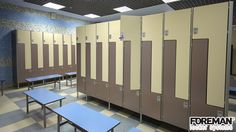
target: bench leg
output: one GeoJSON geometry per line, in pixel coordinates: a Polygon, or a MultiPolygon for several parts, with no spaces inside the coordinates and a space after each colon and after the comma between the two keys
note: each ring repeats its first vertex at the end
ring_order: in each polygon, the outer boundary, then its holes
{"type": "Polygon", "coordinates": [[[60,126],[61,118],[59,114],[57,117],[57,131],[60,132],[60,126]]]}
{"type": "Polygon", "coordinates": [[[29,102],[28,104],[29,100],[29,98],[26,94],[26,112],[28,115],[29,111],[29,102]]]}
{"type": "Polygon", "coordinates": [[[43,116],[44,124],[44,128],[46,128],[46,108],[44,104],[43,107],[43,116]]]}

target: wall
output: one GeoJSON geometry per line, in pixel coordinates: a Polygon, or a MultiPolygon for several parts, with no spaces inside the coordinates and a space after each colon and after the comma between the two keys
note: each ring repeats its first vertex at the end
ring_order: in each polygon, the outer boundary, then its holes
{"type": "Polygon", "coordinates": [[[49,32],[65,34],[73,34],[77,33],[75,27],[79,27],[79,26],[87,24],[88,22],[68,17],[64,16],[58,15],[55,16],[55,20],[50,18],[51,14],[46,12],[39,11],[32,9],[19,7],[14,5],[9,4],[0,2],[0,79],[2,78],[6,80],[6,84],[10,87],[13,83],[13,79],[12,60],[15,58],[12,58],[12,31],[17,30],[29,30],[34,31],[49,32]]]}

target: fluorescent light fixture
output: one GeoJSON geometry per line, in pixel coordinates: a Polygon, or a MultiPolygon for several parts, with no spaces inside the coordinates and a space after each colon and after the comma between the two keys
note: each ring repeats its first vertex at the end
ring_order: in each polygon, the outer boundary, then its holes
{"type": "Polygon", "coordinates": [[[83,16],[91,18],[96,18],[101,17],[95,14],[88,14],[83,16]]]}
{"type": "Polygon", "coordinates": [[[126,6],[121,6],[123,7],[114,8],[113,10],[120,12],[125,12],[133,10],[133,9],[130,8],[126,6]]]}
{"type": "Polygon", "coordinates": [[[43,6],[54,9],[58,10],[64,8],[65,8],[65,6],[58,4],[50,2],[43,5],[43,6]]]}
{"type": "Polygon", "coordinates": [[[181,1],[179,0],[162,0],[163,2],[168,3],[174,2],[177,1],[181,1]]]}

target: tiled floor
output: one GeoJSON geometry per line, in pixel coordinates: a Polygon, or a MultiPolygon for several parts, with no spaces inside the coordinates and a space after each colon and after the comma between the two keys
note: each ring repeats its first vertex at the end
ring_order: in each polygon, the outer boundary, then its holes
{"type": "MultiPolygon", "coordinates": [[[[6,90],[4,96],[0,96],[0,132],[9,132],[13,131],[22,132],[50,132],[57,131],[56,121],[57,121],[55,114],[51,114],[47,116],[47,128],[43,128],[42,113],[40,105],[34,103],[30,105],[30,113],[28,114],[25,113],[26,109],[26,105],[25,98],[23,91],[27,90],[27,88],[21,88],[19,89],[14,89],[6,90]]],[[[74,85],[74,87],[65,86],[65,81],[62,82],[62,88],[60,91],[57,89],[53,89],[53,84],[46,85],[40,87],[46,87],[51,90],[58,93],[67,98],[63,101],[63,105],[71,102],[75,102],[95,110],[103,114],[111,117],[120,121],[121,121],[121,124],[115,128],[115,132],[126,132],[133,127],[139,128],[144,132],[150,132],[183,131],[183,130],[177,128],[164,123],[153,121],[148,119],[144,119],[143,123],[139,123],[139,117],[134,115],[127,111],[112,105],[110,110],[107,109],[107,103],[90,98],[86,102],[85,98],[85,94],[79,93],[79,98],[77,99],[76,89],[74,85]]],[[[231,104],[230,105],[230,110],[229,115],[236,116],[236,100],[230,99],[231,104]]],[[[74,131],[74,128],[68,124],[61,127],[61,131],[64,132],[74,131]]],[[[49,106],[52,108],[56,108],[59,104],[55,103],[49,106]]]]}

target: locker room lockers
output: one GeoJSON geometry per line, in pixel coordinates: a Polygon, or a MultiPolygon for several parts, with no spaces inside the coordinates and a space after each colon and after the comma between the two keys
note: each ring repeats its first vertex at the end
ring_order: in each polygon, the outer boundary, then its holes
{"type": "Polygon", "coordinates": [[[71,67],[71,71],[76,71],[77,69],[76,62],[77,64],[77,56],[76,51],[77,53],[76,44],[76,35],[72,35],[71,38],[72,36],[71,41],[71,64],[72,62],[71,67]]]}
{"type": "Polygon", "coordinates": [[[141,17],[137,16],[122,16],[121,19],[121,35],[123,35],[124,55],[124,72],[124,79],[123,77],[124,83],[124,92],[123,105],[126,109],[127,108],[136,112],[140,112],[140,102],[139,97],[140,91],[140,61],[141,53],[140,55],[141,49],[141,17]]]}
{"type": "Polygon", "coordinates": [[[95,87],[97,91],[95,96],[100,99],[108,101],[109,99],[109,93],[108,76],[108,22],[103,22],[105,23],[100,23],[96,24],[96,38],[97,36],[96,45],[96,79],[97,83],[96,83],[95,87]]]}
{"type": "Polygon", "coordinates": [[[160,119],[161,106],[162,80],[162,60],[163,47],[162,49],[163,43],[163,14],[156,14],[152,15],[144,16],[142,18],[142,48],[141,57],[142,55],[141,61],[142,59],[141,66],[141,92],[142,96],[141,101],[141,113],[155,119],[160,119]],[[149,108],[151,107],[152,109],[149,108]]]}
{"type": "Polygon", "coordinates": [[[76,37],[77,35],[77,61],[78,59],[77,64],[77,80],[78,84],[77,82],[78,91],[84,93],[86,93],[86,86],[85,88],[86,81],[86,77],[85,79],[86,75],[86,46],[85,42],[86,38],[86,30],[85,26],[84,26],[77,28],[76,33],[77,31],[76,37]]]}
{"type": "MultiPolygon", "coordinates": [[[[19,86],[20,84],[25,83],[25,79],[31,77],[35,77],[44,75],[55,74],[55,73],[64,75],[65,71],[63,67],[63,36],[66,36],[62,34],[56,34],[44,32],[29,31],[17,30],[13,32],[15,38],[12,39],[16,40],[16,46],[14,46],[16,53],[13,53],[13,55],[16,59],[16,62],[12,65],[14,65],[14,69],[16,69],[17,73],[13,75],[15,83],[19,86]]],[[[71,45],[70,57],[75,59],[74,60],[74,66],[75,64],[76,60],[76,53],[75,46],[73,49],[71,45]]],[[[76,65],[75,68],[71,67],[69,67],[67,71],[76,71],[76,65]]],[[[67,35],[68,40],[71,44],[72,35],[67,35]]]]}
{"type": "MultiPolygon", "coordinates": [[[[78,28],[78,33],[89,33],[93,34],[96,41],[96,48],[92,49],[92,43],[87,41],[82,50],[82,44],[78,43],[78,55],[81,65],[80,69],[86,71],[86,84],[80,85],[85,89],[91,89],[85,91],[86,94],[109,102],[149,117],[177,126],[181,128],[188,129],[188,122],[189,116],[204,116],[209,115],[214,116],[225,115],[227,110],[225,104],[225,99],[227,84],[227,76],[229,76],[226,72],[229,58],[227,45],[230,44],[227,42],[228,18],[233,16],[229,12],[229,2],[170,12],[139,17],[135,16],[122,16],[121,20],[108,22],[108,49],[105,48],[102,41],[98,41],[100,37],[98,34],[107,34],[104,26],[96,25],[96,31],[88,29],[93,29],[91,25],[78,28]],[[109,92],[108,96],[108,100],[106,100],[107,95],[101,95],[101,83],[106,75],[108,75],[108,88],[109,92]],[[108,71],[104,72],[104,64],[108,65],[108,71]],[[92,67],[95,67],[96,73],[92,73],[92,67]],[[92,62],[94,54],[97,62],[92,62]],[[92,77],[96,83],[90,82],[92,77]],[[104,62],[104,57],[109,60],[104,62]],[[219,20],[219,24],[214,22],[219,20]]],[[[80,34],[78,38],[84,35],[80,34]]]]}
{"type": "Polygon", "coordinates": [[[210,115],[213,116],[220,116],[228,113],[224,113],[225,104],[226,80],[227,75],[226,75],[227,41],[228,14],[228,9],[229,3],[224,3],[212,5],[194,8],[193,23],[193,37],[192,60],[191,97],[191,105],[192,103],[191,111],[191,115],[200,116],[210,115]],[[202,112],[198,111],[200,107],[202,112]],[[199,58],[201,54],[201,58],[199,58]]]}
{"type": "Polygon", "coordinates": [[[123,45],[121,40],[119,39],[120,35],[120,20],[116,20],[118,21],[110,21],[109,24],[109,70],[108,74],[109,74],[108,78],[109,82],[109,88],[110,102],[119,106],[122,106],[123,100],[123,59],[123,45]]]}
{"type": "Polygon", "coordinates": [[[97,82],[96,81],[96,24],[94,24],[86,26],[86,93],[90,96],[96,97],[95,96],[96,93],[95,86],[97,82]]]}

